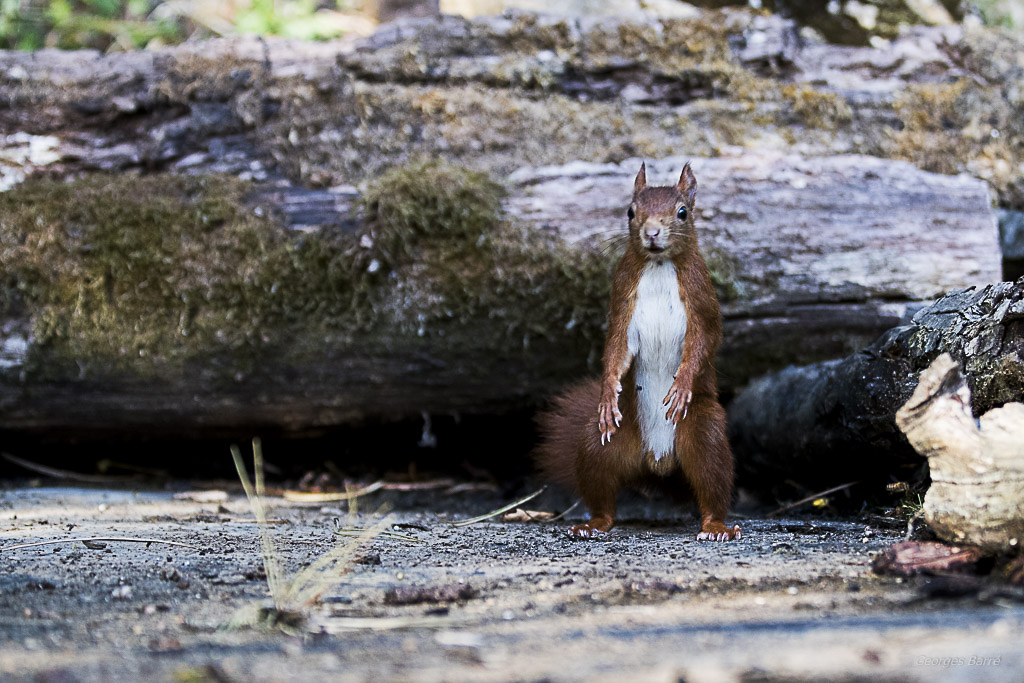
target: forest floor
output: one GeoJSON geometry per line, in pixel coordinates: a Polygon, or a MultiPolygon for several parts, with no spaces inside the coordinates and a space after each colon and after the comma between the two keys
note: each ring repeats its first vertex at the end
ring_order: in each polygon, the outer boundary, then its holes
{"type": "MultiPolygon", "coordinates": [[[[924,578],[903,579],[873,575],[870,558],[904,536],[902,525],[871,515],[834,519],[800,516],[778,519],[739,516],[743,540],[720,544],[695,541],[696,521],[672,508],[636,499],[622,507],[620,524],[602,541],[574,541],[565,534],[566,523],[485,522],[458,528],[451,522],[496,508],[509,500],[478,489],[375,493],[360,499],[358,512],[333,504],[301,505],[270,496],[268,516],[279,560],[290,576],[340,544],[356,543],[336,530],[379,522],[378,505],[391,504],[386,531],[359,547],[342,572],[321,571],[314,582],[323,594],[301,623],[284,619],[276,626],[247,626],[269,596],[257,528],[247,501],[235,484],[220,500],[187,493],[222,488],[224,483],[187,483],[172,489],[13,487],[0,491],[0,679],[41,681],[168,680],[588,680],[721,681],[868,680],[935,681],[1019,680],[1024,663],[1024,604],[991,586],[958,595],[924,578]],[[87,537],[148,537],[195,547],[110,541],[92,548],[70,540],[87,537]],[[59,539],[59,544],[16,549],[11,545],[59,539]]],[[[550,493],[525,507],[552,510],[550,493]]]]}

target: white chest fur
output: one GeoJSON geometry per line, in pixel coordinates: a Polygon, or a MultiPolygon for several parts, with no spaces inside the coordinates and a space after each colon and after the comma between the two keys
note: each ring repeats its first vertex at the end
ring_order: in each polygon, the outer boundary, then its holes
{"type": "Polygon", "coordinates": [[[637,389],[637,404],[640,430],[645,448],[652,451],[656,460],[674,451],[675,426],[665,417],[667,410],[662,401],[670,389],[681,359],[687,324],[686,310],[680,296],[675,266],[670,261],[649,263],[641,275],[634,312],[628,328],[628,346],[633,359],[637,389]]]}

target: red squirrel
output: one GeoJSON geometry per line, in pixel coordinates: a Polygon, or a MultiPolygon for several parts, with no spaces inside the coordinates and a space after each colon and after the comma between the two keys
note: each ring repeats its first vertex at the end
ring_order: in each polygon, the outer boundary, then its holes
{"type": "Polygon", "coordinates": [[[694,494],[702,516],[698,540],[729,540],[741,538],[740,526],[726,527],[725,518],[732,496],[734,461],[726,436],[726,415],[719,401],[714,357],[722,338],[721,313],[706,264],[700,253],[694,223],[697,182],[688,162],[675,186],[647,186],[645,163],[640,168],[627,214],[629,229],[627,247],[614,273],[601,380],[586,381],[565,391],[539,419],[542,440],[535,456],[545,478],[577,491],[590,512],[590,521],[570,528],[572,537],[589,538],[610,530],[614,523],[617,496],[622,487],[642,485],[656,479],[685,478],[694,494]]]}

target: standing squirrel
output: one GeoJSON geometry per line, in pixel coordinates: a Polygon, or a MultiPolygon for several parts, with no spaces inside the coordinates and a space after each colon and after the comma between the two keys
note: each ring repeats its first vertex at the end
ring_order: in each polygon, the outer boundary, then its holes
{"type": "Polygon", "coordinates": [[[676,186],[647,186],[645,163],[640,168],[627,214],[629,226],[628,246],[615,271],[603,360],[603,378],[578,384],[555,399],[552,408],[539,417],[542,441],[536,452],[537,464],[546,478],[577,491],[590,511],[590,522],[571,527],[569,535],[586,539],[609,530],[614,524],[617,494],[624,487],[685,478],[694,493],[702,518],[698,540],[733,540],[741,537],[740,526],[726,527],[725,518],[732,495],[734,461],[726,436],[726,415],[718,399],[715,354],[722,338],[721,313],[706,264],[700,253],[693,219],[697,182],[687,162],[676,186]]]}

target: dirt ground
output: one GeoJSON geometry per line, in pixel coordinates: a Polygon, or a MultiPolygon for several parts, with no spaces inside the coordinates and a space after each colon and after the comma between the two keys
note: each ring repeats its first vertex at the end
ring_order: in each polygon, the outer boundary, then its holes
{"type": "MultiPolygon", "coordinates": [[[[670,506],[636,500],[623,506],[621,524],[603,541],[574,541],[565,535],[566,524],[486,522],[459,528],[451,523],[509,502],[496,492],[460,489],[375,493],[360,499],[357,518],[342,504],[301,505],[270,497],[270,524],[283,563],[292,574],[347,539],[337,529],[374,524],[380,504],[391,504],[388,530],[409,537],[379,535],[360,549],[341,575],[324,577],[322,598],[301,624],[233,628],[269,602],[258,533],[248,503],[236,486],[225,499],[202,502],[174,496],[184,491],[22,486],[0,491],[0,679],[41,681],[358,680],[519,680],[792,681],[796,680],[1019,681],[1024,669],[1024,603],[993,585],[961,594],[923,578],[905,580],[871,574],[871,556],[904,536],[901,526],[870,514],[836,521],[806,516],[781,519],[743,518],[744,539],[723,545],[695,541],[696,521],[670,506]],[[91,536],[156,538],[196,546],[111,542],[93,549],[72,541],[15,550],[13,544],[91,536]]],[[[549,493],[526,507],[552,510],[563,501],[549,493]]],[[[190,482],[191,491],[222,488],[190,482]]]]}

